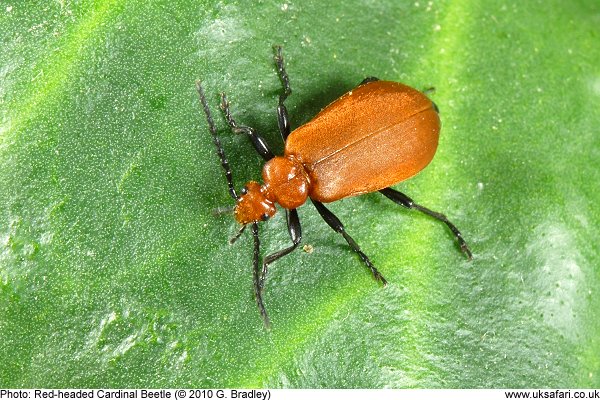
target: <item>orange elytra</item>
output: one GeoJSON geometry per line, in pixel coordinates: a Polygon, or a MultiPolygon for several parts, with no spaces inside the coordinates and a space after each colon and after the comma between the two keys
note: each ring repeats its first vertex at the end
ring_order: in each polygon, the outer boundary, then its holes
{"type": "Polygon", "coordinates": [[[263,138],[252,128],[240,125],[233,119],[226,96],[222,94],[221,106],[228,124],[234,132],[247,134],[256,150],[266,161],[262,173],[263,184],[251,180],[238,195],[233,184],[231,170],[220,141],[201,85],[197,81],[197,87],[213,139],[226,176],[230,194],[235,201],[234,215],[242,227],[232,242],[239,237],[247,225],[251,223],[254,240],[253,275],[256,300],[265,325],[269,327],[269,320],[261,297],[268,265],[293,251],[301,243],[301,226],[296,209],[310,199],[328,225],[342,236],[370,270],[375,279],[385,285],[387,282],[348,233],[339,219],[322,204],[353,196],[378,191],[399,205],[420,211],[446,224],[458,241],[462,251],[471,259],[472,254],[458,229],[442,214],[415,203],[407,196],[389,187],[415,175],[429,164],[437,149],[440,127],[438,108],[425,94],[404,84],[367,77],[362,83],[327,106],[310,121],[292,131],[284,102],[291,93],[288,76],[284,68],[281,47],[276,46],[275,62],[284,88],[277,109],[279,130],[285,142],[284,155],[274,156],[263,138]],[[277,204],[285,210],[292,245],[265,257],[260,269],[258,223],[275,215],[277,204]]]}

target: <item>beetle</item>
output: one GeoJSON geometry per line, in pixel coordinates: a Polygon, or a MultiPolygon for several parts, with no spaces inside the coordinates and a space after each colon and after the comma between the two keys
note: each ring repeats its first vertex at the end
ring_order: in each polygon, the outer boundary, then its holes
{"type": "Polygon", "coordinates": [[[436,152],[440,128],[439,111],[436,105],[422,92],[405,85],[372,77],[366,78],[356,87],[328,105],[309,122],[291,131],[285,100],[291,93],[289,78],[284,66],[281,46],[274,46],[276,67],[283,87],[277,106],[278,127],[285,144],[284,155],[275,157],[264,138],[251,127],[238,124],[232,116],[226,95],[221,93],[221,108],[228,125],[234,132],[248,135],[256,151],[265,161],[262,171],[263,184],[253,181],[248,182],[239,194],[234,187],[231,169],[220,140],[200,80],[195,83],[214,144],[226,177],[229,193],[235,202],[234,215],[241,228],[230,243],[239,238],[247,226],[251,224],[254,243],[253,262],[253,288],[258,308],[266,328],[271,325],[263,302],[262,293],[269,265],[297,248],[303,238],[297,208],[310,199],[320,215],[335,232],[339,233],[359,256],[376,280],[385,286],[387,281],[348,233],[342,223],[324,204],[349,197],[377,191],[401,206],[419,211],[444,223],[454,235],[462,251],[471,260],[472,254],[460,231],[442,214],[415,203],[412,199],[390,186],[412,177],[428,165],[436,152]],[[260,268],[260,245],[258,223],[270,219],[276,212],[276,203],[285,210],[291,245],[265,257],[260,268]]]}

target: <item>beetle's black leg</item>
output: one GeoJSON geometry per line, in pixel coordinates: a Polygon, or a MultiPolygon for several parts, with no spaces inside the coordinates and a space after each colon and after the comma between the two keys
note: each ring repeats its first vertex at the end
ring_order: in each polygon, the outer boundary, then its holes
{"type": "Polygon", "coordinates": [[[359,86],[367,83],[380,80],[379,78],[375,77],[368,77],[361,81],[359,85],[359,86]]]}
{"type": "Polygon", "coordinates": [[[292,246],[288,247],[266,256],[263,260],[262,274],[260,278],[260,288],[263,289],[269,264],[290,253],[297,248],[300,243],[302,238],[301,227],[297,211],[298,210],[294,209],[292,210],[286,210],[286,216],[289,234],[292,241],[292,246]]]}
{"type": "Polygon", "coordinates": [[[275,156],[269,148],[265,139],[258,135],[254,129],[248,126],[238,125],[232,116],[226,95],[222,92],[221,97],[221,107],[225,115],[226,121],[234,132],[247,134],[250,138],[254,147],[261,157],[266,161],[269,160],[275,156]]]}
{"type": "Polygon", "coordinates": [[[321,216],[332,229],[341,234],[350,246],[360,257],[372,273],[375,279],[381,282],[384,286],[387,285],[387,281],[373,265],[369,258],[362,251],[354,240],[347,234],[341,221],[329,210],[320,202],[311,199],[312,202],[321,216]]]}
{"type": "MultiPolygon", "coordinates": [[[[422,90],[422,93],[428,96],[431,94],[435,93],[435,87],[429,87],[422,90]]],[[[439,108],[437,105],[433,100],[429,99],[432,103],[435,111],[439,114],[440,113],[439,108]]]]}
{"type": "Polygon", "coordinates": [[[464,252],[468,259],[472,260],[472,254],[467,244],[463,238],[461,233],[454,224],[449,221],[445,215],[431,210],[418,204],[414,203],[412,199],[400,192],[388,187],[384,189],[380,190],[381,193],[396,203],[407,208],[415,209],[428,215],[446,224],[458,241],[461,251],[464,252]]]}
{"type": "Polygon", "coordinates": [[[290,133],[290,125],[287,108],[285,107],[284,102],[291,93],[291,89],[288,76],[285,70],[281,46],[274,46],[275,54],[274,58],[276,63],[278,74],[283,85],[283,93],[280,94],[279,99],[279,103],[277,108],[278,126],[284,142],[286,141],[287,137],[290,133]]]}
{"type": "Polygon", "coordinates": [[[233,199],[237,201],[238,196],[235,190],[232,179],[232,173],[219,137],[217,135],[215,126],[205,96],[202,86],[200,81],[196,81],[196,86],[207,120],[212,138],[217,150],[217,153],[221,161],[221,165],[224,170],[230,194],[233,199]]]}
{"type": "Polygon", "coordinates": [[[254,292],[258,308],[266,328],[270,328],[270,322],[263,302],[262,297],[260,286],[259,268],[260,258],[260,241],[259,236],[258,223],[254,222],[252,225],[252,232],[254,240],[253,263],[253,280],[254,292]]]}

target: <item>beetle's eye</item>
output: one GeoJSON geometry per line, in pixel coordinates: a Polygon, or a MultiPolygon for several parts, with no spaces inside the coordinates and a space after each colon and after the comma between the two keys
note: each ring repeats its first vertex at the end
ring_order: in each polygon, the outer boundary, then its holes
{"type": "Polygon", "coordinates": [[[247,186],[244,186],[241,190],[242,195],[244,195],[248,193],[248,189],[247,186]]]}
{"type": "Polygon", "coordinates": [[[269,220],[270,216],[269,215],[265,213],[265,214],[262,215],[261,218],[262,221],[266,221],[269,220]]]}

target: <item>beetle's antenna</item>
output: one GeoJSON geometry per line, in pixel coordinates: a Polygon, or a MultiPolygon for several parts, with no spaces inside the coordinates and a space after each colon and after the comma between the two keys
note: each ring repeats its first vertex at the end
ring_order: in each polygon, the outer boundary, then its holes
{"type": "Polygon", "coordinates": [[[231,244],[231,245],[235,243],[243,233],[247,225],[245,223],[238,231],[236,234],[236,235],[229,239],[229,244],[231,244]]]}
{"type": "Polygon", "coordinates": [[[253,221],[252,226],[252,232],[254,240],[253,267],[253,275],[254,291],[258,307],[262,318],[266,328],[269,329],[270,327],[270,321],[263,303],[260,285],[259,271],[260,259],[260,242],[258,232],[258,223],[253,221]]]}
{"type": "Polygon", "coordinates": [[[232,179],[232,173],[227,159],[221,142],[217,135],[215,125],[207,103],[205,95],[200,81],[196,81],[196,86],[200,99],[209,127],[210,132],[217,150],[217,153],[221,161],[221,164],[225,172],[225,176],[227,180],[230,195],[234,200],[238,200],[239,197],[235,190],[232,179]]]}
{"type": "Polygon", "coordinates": [[[235,208],[235,206],[220,206],[222,207],[217,207],[212,210],[213,215],[216,216],[220,216],[226,214],[231,214],[234,212],[235,208]]]}

